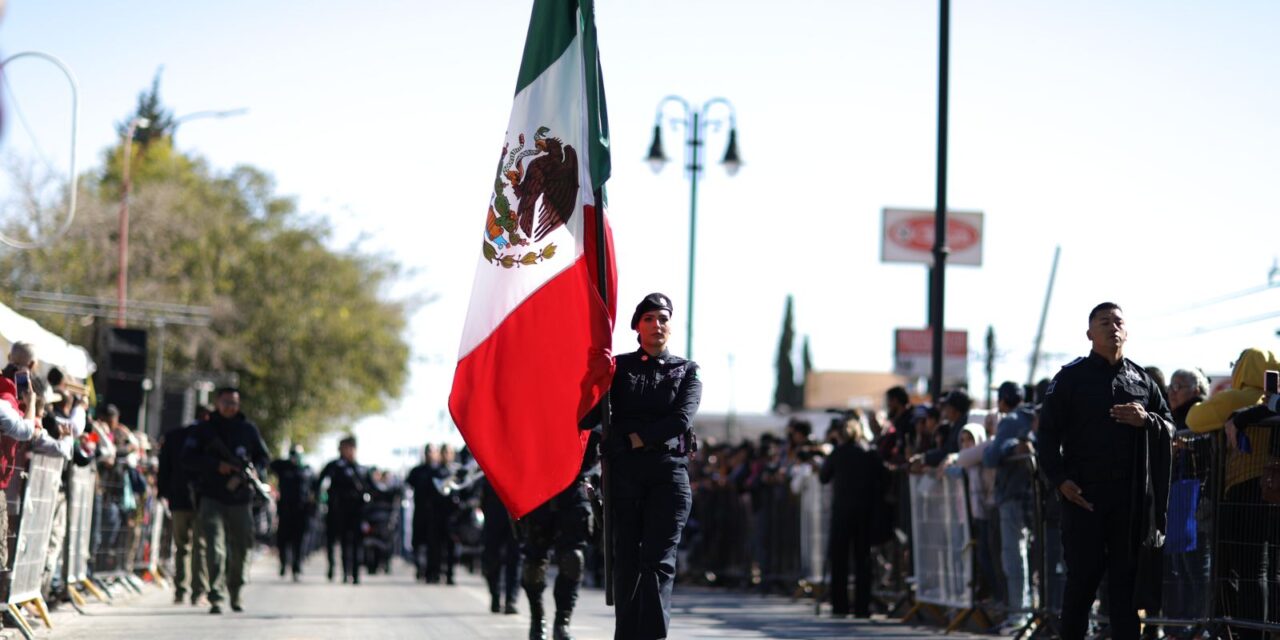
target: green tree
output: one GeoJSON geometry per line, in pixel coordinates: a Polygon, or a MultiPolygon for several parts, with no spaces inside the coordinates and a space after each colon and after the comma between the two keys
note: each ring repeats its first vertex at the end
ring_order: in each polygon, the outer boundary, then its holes
{"type": "Polygon", "coordinates": [[[142,119],[147,124],[135,128],[133,142],[144,150],[157,141],[171,139],[176,125],[172,111],[165,109],[160,99],[159,90],[163,67],[156,70],[150,90],[139,93],[137,107],[131,116],[116,124],[117,134],[122,138],[127,134],[131,123],[136,119],[142,119]]]}
{"type": "Polygon", "coordinates": [[[797,394],[798,406],[804,406],[808,377],[813,370],[813,366],[810,348],[810,340],[808,335],[806,335],[803,342],[801,360],[802,358],[802,369],[797,394]]]}
{"type": "Polygon", "coordinates": [[[776,381],[774,401],[772,407],[773,411],[781,411],[799,409],[803,402],[803,390],[798,388],[795,381],[795,371],[793,361],[794,335],[793,306],[793,297],[789,294],[786,299],[786,303],[782,330],[776,360],[776,381]],[[799,402],[796,401],[799,394],[799,402]]]}
{"type": "MultiPolygon", "coordinates": [[[[269,174],[245,165],[224,173],[211,170],[202,158],[181,154],[164,138],[155,140],[135,157],[130,237],[129,299],[211,307],[213,315],[210,327],[168,326],[166,372],[219,371],[235,373],[245,398],[246,413],[259,424],[268,442],[307,441],[322,433],[347,426],[359,417],[380,411],[401,394],[407,375],[409,348],[402,335],[414,300],[392,300],[389,289],[401,276],[396,263],[353,247],[335,250],[327,221],[299,214],[293,199],[278,194],[269,174]]],[[[122,157],[118,148],[107,152],[95,179],[81,181],[79,214],[68,233],[46,249],[0,254],[0,269],[14,290],[25,289],[114,298],[117,267],[118,166],[122,157]]],[[[95,326],[53,314],[30,314],[45,326],[64,329],[72,341],[93,348],[95,326]]],[[[54,210],[37,211],[37,218],[54,219],[54,210]]]]}

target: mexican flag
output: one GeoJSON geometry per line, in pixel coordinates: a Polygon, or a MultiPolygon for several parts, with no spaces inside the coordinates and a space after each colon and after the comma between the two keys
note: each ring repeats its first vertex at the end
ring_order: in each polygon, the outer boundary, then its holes
{"type": "Polygon", "coordinates": [[[498,160],[477,257],[478,263],[448,406],[470,450],[513,517],[522,517],[567,487],[579,471],[587,440],[577,423],[604,396],[614,372],[610,352],[615,311],[612,294],[616,280],[608,228],[603,215],[603,186],[610,173],[607,120],[591,0],[535,0],[519,73],[513,107],[498,160]],[[602,268],[607,282],[604,296],[600,288],[602,268]]]}

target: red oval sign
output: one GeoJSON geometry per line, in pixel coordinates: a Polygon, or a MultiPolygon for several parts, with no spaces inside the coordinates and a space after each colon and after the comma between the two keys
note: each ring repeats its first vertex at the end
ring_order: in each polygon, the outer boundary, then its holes
{"type": "MultiPolygon", "coordinates": [[[[892,242],[910,250],[927,252],[932,250],[935,240],[935,220],[931,218],[912,218],[897,222],[890,227],[888,236],[892,242]]],[[[952,252],[959,252],[970,248],[977,244],[979,237],[977,229],[967,222],[949,216],[947,223],[947,244],[952,252]]]]}

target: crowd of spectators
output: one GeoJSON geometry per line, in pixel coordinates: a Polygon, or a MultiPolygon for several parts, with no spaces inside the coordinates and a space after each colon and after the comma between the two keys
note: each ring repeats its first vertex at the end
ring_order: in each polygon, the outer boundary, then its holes
{"type": "MultiPolygon", "coordinates": [[[[998,386],[994,408],[979,410],[964,389],[950,390],[936,406],[914,400],[903,386],[887,390],[883,412],[852,410],[831,413],[827,430],[818,438],[811,418],[791,417],[780,437],[771,433],[737,443],[709,442],[689,464],[695,498],[683,545],[682,573],[685,580],[796,595],[807,591],[829,600],[834,615],[859,617],[896,610],[912,574],[908,477],[914,473],[966,478],[976,603],[1002,623],[992,630],[1011,635],[1026,626],[1036,610],[1059,610],[1065,578],[1060,529],[1061,499],[1037,471],[1037,398],[1043,398],[1050,381],[1044,380],[1035,389],[1008,382],[998,386]],[[825,535],[811,536],[815,507],[825,535]],[[852,561],[852,603],[846,590],[852,561]]],[[[1280,624],[1280,448],[1271,442],[1280,396],[1264,391],[1264,371],[1280,369],[1272,352],[1247,348],[1234,363],[1231,387],[1211,394],[1208,377],[1195,367],[1175,370],[1166,388],[1160,370],[1147,370],[1166,392],[1176,428],[1167,537],[1162,572],[1163,607],[1147,606],[1147,616],[1189,621],[1225,617],[1280,624]],[[1212,433],[1226,433],[1217,459],[1212,433]],[[1218,567],[1219,590],[1209,583],[1214,562],[1218,567]],[[1223,472],[1221,489],[1214,483],[1217,470],[1223,472]]],[[[1169,637],[1191,637],[1203,631],[1192,625],[1172,624],[1163,631],[1169,637]]],[[[1236,629],[1236,637],[1263,638],[1261,631],[1236,629]]],[[[1098,605],[1106,610],[1105,586],[1098,605]]]]}

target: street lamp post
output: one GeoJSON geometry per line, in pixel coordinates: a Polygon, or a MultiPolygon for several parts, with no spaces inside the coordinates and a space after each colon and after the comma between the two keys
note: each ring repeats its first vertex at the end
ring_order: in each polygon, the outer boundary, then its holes
{"type": "Polygon", "coordinates": [[[697,216],[697,188],[699,175],[702,169],[701,149],[705,143],[706,128],[718,129],[724,123],[720,120],[707,118],[709,111],[716,106],[722,106],[728,113],[729,134],[726,150],[721,162],[729,176],[735,175],[741,166],[736,140],[736,112],[732,104],[724,98],[711,98],[699,109],[695,109],[684,98],[677,96],[667,96],[659,102],[656,113],[652,143],[646,159],[655,173],[660,172],[668,160],[664,152],[661,139],[664,107],[671,102],[681,106],[683,117],[669,121],[674,128],[683,127],[687,133],[686,151],[691,189],[690,196],[690,224],[689,241],[687,323],[687,339],[686,358],[693,359],[694,307],[697,216]]]}
{"type": "MultiPolygon", "coordinates": [[[[124,327],[126,323],[127,308],[129,215],[129,202],[131,190],[131,179],[130,170],[132,162],[131,153],[132,141],[138,129],[150,127],[151,122],[148,118],[136,117],[129,122],[123,143],[122,188],[119,216],[117,303],[116,327],[124,327]]],[[[177,125],[182,122],[200,118],[222,118],[244,114],[248,109],[240,108],[229,110],[217,110],[194,112],[175,119],[171,122],[172,131],[176,131],[177,125]]]]}
{"type": "Polygon", "coordinates": [[[138,128],[146,128],[151,124],[147,118],[135,117],[130,122],[127,128],[123,145],[122,168],[122,190],[119,214],[118,267],[117,296],[117,314],[116,323],[117,327],[124,327],[126,323],[127,297],[129,206],[131,183],[130,169],[132,164],[131,153],[132,141],[138,128]]]}

